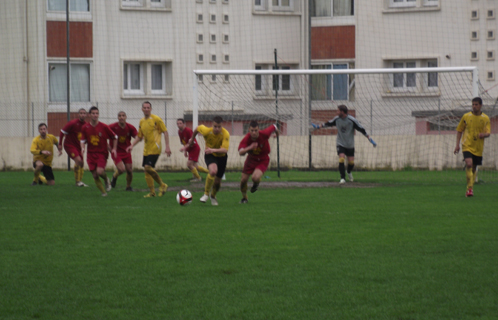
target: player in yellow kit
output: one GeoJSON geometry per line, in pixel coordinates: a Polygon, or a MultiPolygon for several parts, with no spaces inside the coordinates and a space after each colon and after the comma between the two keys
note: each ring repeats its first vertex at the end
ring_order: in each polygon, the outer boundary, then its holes
{"type": "Polygon", "coordinates": [[[454,152],[456,155],[460,150],[460,140],[462,145],[462,150],[466,166],[467,186],[466,197],[473,197],[473,186],[475,179],[476,167],[482,164],[482,159],[484,144],[484,139],[490,136],[490,118],[481,111],[482,105],[482,98],[477,97],[472,100],[472,112],[464,114],[457,128],[457,137],[456,146],[454,152]]]}
{"type": "MultiPolygon", "coordinates": [[[[58,145],[58,139],[53,135],[47,133],[47,125],[44,123],[40,123],[38,127],[39,135],[33,139],[30,150],[33,155],[34,178],[32,184],[33,185],[41,184],[54,185],[55,181],[52,169],[53,151],[53,147],[58,145]],[[39,174],[43,172],[43,176],[39,174]]],[[[59,150],[59,157],[62,153],[59,150]]]]}
{"type": "Polygon", "coordinates": [[[222,127],[222,118],[218,116],[213,118],[213,127],[207,127],[203,125],[199,125],[194,131],[192,136],[189,141],[190,146],[194,145],[195,138],[198,133],[202,134],[205,140],[205,162],[208,167],[209,172],[206,179],[204,195],[199,200],[204,203],[205,203],[209,197],[212,205],[217,206],[218,202],[216,198],[216,195],[221,186],[221,180],[225,172],[227,161],[227,156],[229,145],[229,140],[230,136],[227,130],[222,127]]]}
{"type": "Polygon", "coordinates": [[[144,140],[143,162],[142,165],[145,171],[145,179],[150,191],[144,198],[156,197],[154,181],[159,184],[159,197],[163,196],[167,190],[168,185],[164,183],[155,170],[155,165],[161,153],[161,137],[164,133],[165,147],[165,152],[169,158],[171,154],[169,143],[169,137],[167,129],[162,119],[159,117],[151,113],[152,107],[150,102],[146,101],[142,103],[142,110],[145,117],[140,120],[138,133],[137,137],[127,149],[127,152],[131,152],[134,146],[141,141],[144,140]]]}

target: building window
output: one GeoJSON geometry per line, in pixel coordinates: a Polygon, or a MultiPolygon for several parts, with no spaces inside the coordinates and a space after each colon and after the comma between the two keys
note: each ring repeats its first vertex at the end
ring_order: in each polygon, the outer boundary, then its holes
{"type": "Polygon", "coordinates": [[[495,17],[495,10],[491,9],[489,10],[487,10],[487,19],[494,19],[495,17]]]}
{"type": "Polygon", "coordinates": [[[230,58],[229,54],[224,54],[224,56],[223,63],[228,64],[230,62],[230,58]]]}
{"type": "Polygon", "coordinates": [[[471,40],[479,40],[479,35],[478,31],[471,31],[471,40]]]}
{"type": "MultiPolygon", "coordinates": [[[[89,4],[89,0],[71,0],[69,3],[69,11],[72,12],[89,12],[90,9],[89,4]]],[[[48,11],[66,11],[66,0],[49,0],[47,1],[48,7],[48,11]]]]}
{"type": "Polygon", "coordinates": [[[424,0],[424,1],[423,5],[426,6],[438,6],[439,4],[439,0],[424,0]]]}
{"type": "MultiPolygon", "coordinates": [[[[349,100],[351,91],[354,86],[354,77],[347,74],[319,75],[312,75],[312,100],[318,101],[323,100],[349,100]]],[[[329,69],[335,69],[337,70],[350,68],[350,63],[335,63],[337,64],[317,65],[312,65],[312,69],[318,70],[329,69]]]]}
{"type": "Polygon", "coordinates": [[[197,43],[203,43],[203,34],[201,33],[199,34],[197,34],[197,43]]]}
{"type": "MultiPolygon", "coordinates": [[[[438,87],[438,73],[434,72],[435,73],[428,73],[427,76],[427,85],[429,88],[434,87],[438,87]]],[[[438,63],[437,60],[431,60],[427,61],[427,67],[430,68],[436,68],[438,67],[438,63]]]]}
{"type": "Polygon", "coordinates": [[[312,3],[311,13],[313,17],[329,17],[334,16],[332,17],[345,16],[354,16],[354,0],[313,0],[312,3]]]}
{"type": "Polygon", "coordinates": [[[389,0],[390,2],[390,7],[415,7],[416,5],[416,0],[389,0]]]}
{"type": "Polygon", "coordinates": [[[211,14],[210,17],[210,23],[216,23],[216,14],[211,14]]]}
{"type": "Polygon", "coordinates": [[[494,50],[491,50],[487,51],[487,60],[495,60],[495,52],[494,50]]]}
{"type": "Polygon", "coordinates": [[[229,22],[229,16],[228,14],[224,14],[223,17],[223,22],[224,24],[228,24],[229,22]]]}
{"type": "Polygon", "coordinates": [[[170,8],[171,6],[171,0],[121,0],[122,6],[123,7],[144,9],[142,8],[149,9],[166,8],[166,7],[170,8]]]}
{"type": "Polygon", "coordinates": [[[272,10],[277,11],[292,11],[293,9],[293,0],[271,0],[272,2],[272,10]]]}
{"type": "Polygon", "coordinates": [[[495,32],[492,30],[488,30],[487,35],[487,40],[494,40],[495,38],[495,32]]]}
{"type": "Polygon", "coordinates": [[[254,9],[257,10],[261,11],[262,10],[266,10],[266,5],[265,0],[254,0],[254,9]]]}
{"type": "MultiPolygon", "coordinates": [[[[408,72],[403,72],[401,73],[394,73],[386,76],[388,93],[402,93],[406,92],[420,94],[436,94],[439,90],[439,77],[437,72],[420,73],[408,72]]],[[[437,68],[439,64],[437,59],[420,59],[418,60],[405,60],[387,61],[386,66],[394,69],[419,68],[437,68]]]]}
{"type": "Polygon", "coordinates": [[[199,23],[203,23],[203,15],[202,13],[198,13],[196,16],[196,22],[199,23]]]}
{"type": "Polygon", "coordinates": [[[211,75],[211,83],[216,83],[217,79],[216,75],[212,74],[214,75],[211,75]]]}
{"type": "MultiPolygon", "coordinates": [[[[255,75],[255,87],[256,95],[263,96],[274,95],[277,89],[279,95],[293,95],[296,87],[294,82],[298,81],[298,77],[289,75],[255,75]]],[[[256,65],[255,70],[284,70],[297,69],[297,65],[280,66],[275,69],[275,65],[264,64],[256,65]]]]}
{"type": "Polygon", "coordinates": [[[171,74],[171,63],[169,62],[143,61],[145,62],[124,62],[123,67],[123,94],[127,96],[147,96],[168,95],[171,90],[171,80],[168,74],[171,74]]]}
{"type": "Polygon", "coordinates": [[[471,13],[471,19],[474,20],[478,20],[479,18],[479,11],[477,10],[472,10],[471,13]]]}
{"type": "Polygon", "coordinates": [[[230,77],[229,75],[224,75],[224,81],[225,83],[229,83],[230,77]]]}
{"type": "Polygon", "coordinates": [[[210,64],[211,63],[215,63],[217,62],[217,58],[216,54],[211,54],[210,64]]]}
{"type": "MultiPolygon", "coordinates": [[[[71,63],[70,78],[70,98],[71,102],[86,102],[90,101],[90,63],[71,63]]],[[[67,64],[63,63],[49,63],[49,102],[67,102],[67,64]]]]}
{"type": "Polygon", "coordinates": [[[476,51],[472,51],[471,54],[471,59],[472,61],[476,61],[479,60],[478,56],[478,52],[476,51]]]}
{"type": "MultiPolygon", "coordinates": [[[[392,87],[395,88],[399,88],[403,89],[412,88],[416,87],[416,77],[415,73],[395,73],[394,75],[393,73],[393,78],[392,87]]],[[[406,62],[393,62],[393,68],[415,68],[416,66],[416,62],[412,61],[408,61],[406,62]]]]}
{"type": "Polygon", "coordinates": [[[229,35],[228,34],[224,34],[223,37],[223,43],[229,43],[229,35]]]}
{"type": "Polygon", "coordinates": [[[210,37],[210,43],[216,43],[216,34],[211,34],[210,37]]]}
{"type": "Polygon", "coordinates": [[[495,80],[495,72],[493,71],[489,71],[487,72],[487,76],[486,80],[491,81],[495,80]]]}
{"type": "Polygon", "coordinates": [[[204,55],[202,54],[197,54],[197,63],[202,64],[204,61],[204,55]]]}

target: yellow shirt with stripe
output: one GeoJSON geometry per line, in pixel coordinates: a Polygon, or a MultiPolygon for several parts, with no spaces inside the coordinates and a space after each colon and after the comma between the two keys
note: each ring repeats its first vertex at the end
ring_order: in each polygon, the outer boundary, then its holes
{"type": "Polygon", "coordinates": [[[33,162],[40,161],[47,166],[51,166],[53,158],[53,147],[58,144],[58,140],[55,136],[51,134],[47,134],[45,139],[42,138],[41,135],[38,136],[33,139],[30,150],[33,155],[33,162]],[[41,154],[41,151],[48,151],[52,153],[48,155],[41,154]]]}
{"type": "Polygon", "coordinates": [[[461,143],[462,143],[462,152],[469,152],[476,156],[482,157],[484,145],[484,139],[478,137],[480,133],[490,133],[490,120],[488,116],[483,113],[476,116],[471,112],[467,112],[469,113],[464,114],[457,128],[457,132],[463,132],[461,143]]]}
{"type": "Polygon", "coordinates": [[[144,149],[143,154],[144,156],[153,155],[157,155],[161,154],[162,147],[161,140],[162,134],[167,131],[167,129],[162,119],[155,115],[151,114],[148,119],[144,118],[141,119],[139,124],[138,137],[143,138],[144,140],[144,149]]]}
{"type": "MultiPolygon", "coordinates": [[[[198,132],[203,135],[206,143],[206,148],[218,149],[219,148],[225,148],[227,151],[229,148],[229,141],[230,135],[226,129],[222,128],[220,134],[213,134],[213,127],[207,127],[203,125],[199,125],[197,129],[198,132]]],[[[214,156],[218,157],[222,157],[226,155],[225,153],[213,153],[214,156]]]]}

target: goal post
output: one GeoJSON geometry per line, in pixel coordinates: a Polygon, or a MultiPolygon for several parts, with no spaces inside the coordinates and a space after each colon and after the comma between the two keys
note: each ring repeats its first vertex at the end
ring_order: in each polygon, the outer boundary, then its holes
{"type": "MultiPolygon", "coordinates": [[[[361,134],[356,133],[355,144],[355,164],[358,169],[370,170],[411,168],[437,170],[461,168],[461,160],[452,154],[455,144],[455,128],[464,112],[471,111],[471,98],[482,96],[484,103],[483,111],[491,118],[496,116],[496,105],[492,107],[495,100],[480,87],[478,69],[472,66],[459,67],[352,69],[293,69],[268,65],[266,69],[250,70],[194,70],[192,118],[194,127],[203,122],[207,122],[212,114],[222,115],[233,136],[242,137],[247,131],[249,121],[256,120],[264,127],[272,123],[278,123],[282,129],[279,167],[297,169],[337,168],[337,159],[335,149],[336,129],[312,130],[311,123],[322,123],[335,117],[338,105],[346,105],[350,112],[377,141],[378,147],[374,149],[361,134]],[[274,109],[278,102],[278,112],[274,109]]],[[[496,152],[491,153],[496,148],[493,137],[486,141],[485,151],[489,149],[490,155],[483,166],[495,170],[498,166],[496,152]]],[[[229,166],[240,167],[240,161],[229,160],[229,166]]],[[[272,166],[276,164],[272,157],[272,166]]]]}

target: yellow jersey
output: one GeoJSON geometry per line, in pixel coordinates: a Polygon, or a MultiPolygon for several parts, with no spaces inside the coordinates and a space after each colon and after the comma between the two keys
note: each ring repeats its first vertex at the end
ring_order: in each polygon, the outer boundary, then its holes
{"type": "MultiPolygon", "coordinates": [[[[221,147],[225,148],[227,151],[229,148],[229,141],[230,135],[226,129],[222,128],[220,134],[213,134],[213,127],[207,127],[203,125],[199,125],[197,129],[198,132],[203,135],[206,143],[206,148],[210,148],[217,149],[221,147]]],[[[218,157],[222,157],[226,155],[225,153],[213,153],[214,156],[218,157]]]]}
{"type": "Polygon", "coordinates": [[[462,152],[469,152],[476,156],[482,157],[484,145],[484,139],[479,138],[479,133],[490,133],[490,120],[488,116],[483,113],[476,116],[471,112],[467,112],[469,113],[464,114],[456,130],[459,132],[463,132],[461,143],[462,143],[462,152]]]}
{"type": "Polygon", "coordinates": [[[161,140],[162,133],[166,132],[167,130],[166,126],[161,118],[155,115],[151,114],[148,119],[144,118],[141,119],[139,124],[138,137],[143,138],[144,140],[144,149],[143,154],[144,156],[153,155],[157,155],[161,154],[162,145],[161,140]]]}
{"type": "Polygon", "coordinates": [[[40,161],[47,166],[51,166],[53,158],[53,147],[58,144],[58,140],[55,136],[51,134],[47,134],[44,140],[40,135],[33,139],[30,150],[33,155],[33,162],[40,161]],[[41,154],[41,151],[48,151],[52,153],[48,155],[41,154]]]}

